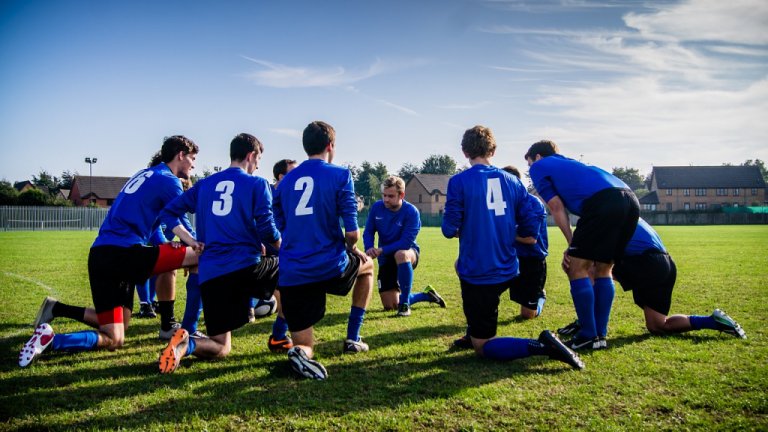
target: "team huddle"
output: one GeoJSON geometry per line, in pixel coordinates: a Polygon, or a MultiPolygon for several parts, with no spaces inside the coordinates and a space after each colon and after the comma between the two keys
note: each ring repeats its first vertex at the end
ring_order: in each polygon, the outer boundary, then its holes
{"type": "MultiPolygon", "coordinates": [[[[122,347],[134,304],[134,288],[156,275],[157,309],[161,319],[160,338],[169,341],[157,360],[160,373],[173,373],[187,355],[213,360],[230,354],[232,332],[253,320],[258,302],[276,306],[276,317],[267,343],[270,351],[286,353],[291,369],[300,377],[322,380],[329,376],[324,366],[314,358],[314,326],[325,316],[327,295],[352,295],[343,352],[353,354],[370,350],[360,333],[373,290],[374,259],[378,259],[378,290],[383,307],[401,317],[409,316],[413,304],[427,301],[445,308],[447,303],[432,286],[414,294],[413,282],[421,251],[416,241],[421,225],[418,209],[404,200],[405,183],[394,175],[382,182],[382,200],[372,203],[362,237],[365,250],[359,250],[358,206],[350,170],[333,164],[336,148],[334,128],[319,120],[306,126],[301,140],[308,159],[299,164],[285,159],[275,167],[275,186],[254,174],[265,148],[254,135],[242,133],[230,141],[230,167],[198,181],[185,191],[181,181],[190,177],[199,148],[188,138],[178,135],[166,138],[149,168],[139,171],[125,185],[109,211],[90,250],[87,264],[94,308],[72,306],[48,297],[43,301],[34,323],[35,333],[20,351],[19,366],[26,367],[46,350],[72,352],[122,347]],[[189,271],[184,322],[178,324],[174,316],[175,269],[189,271]],[[49,323],[55,318],[72,318],[96,329],[70,333],[55,333],[49,323]],[[206,334],[196,329],[201,307],[205,317],[206,334]],[[195,213],[195,227],[185,218],[187,213],[195,213]]],[[[625,183],[605,171],[562,156],[555,142],[541,141],[532,145],[525,156],[538,197],[524,187],[515,168],[498,169],[490,163],[497,147],[491,130],[478,125],[465,132],[460,146],[471,167],[449,178],[442,230],[446,238],[459,238],[459,254],[455,263],[467,327],[466,335],[453,342],[457,348],[473,348],[480,357],[503,360],[542,355],[580,369],[585,366],[576,351],[608,348],[608,324],[615,291],[614,278],[633,293],[635,303],[644,310],[647,327],[654,335],[712,328],[745,339],[743,328],[718,308],[709,316],[668,315],[677,269],[656,232],[640,218],[637,198],[625,183]],[[546,206],[568,242],[561,266],[568,276],[577,321],[555,331],[544,330],[536,340],[496,336],[501,295],[507,290],[524,318],[535,318],[545,308],[548,246],[546,206]],[[568,213],[580,216],[574,231],[571,227],[568,213]],[[557,334],[573,336],[564,343],[557,334]]],[[[155,313],[148,300],[140,293],[140,317],[155,313]]]]}

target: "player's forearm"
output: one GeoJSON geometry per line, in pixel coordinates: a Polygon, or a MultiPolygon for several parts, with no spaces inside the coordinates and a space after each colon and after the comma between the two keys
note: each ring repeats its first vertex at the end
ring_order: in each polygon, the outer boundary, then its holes
{"type": "Polygon", "coordinates": [[[348,249],[352,249],[357,246],[356,245],[359,239],[359,230],[354,230],[356,231],[347,231],[345,234],[345,242],[348,249]]]}

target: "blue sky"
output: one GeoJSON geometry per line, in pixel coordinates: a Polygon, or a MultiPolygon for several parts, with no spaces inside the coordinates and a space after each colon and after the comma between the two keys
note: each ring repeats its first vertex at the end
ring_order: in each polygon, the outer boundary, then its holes
{"type": "Polygon", "coordinates": [[[44,169],[55,176],[66,170],[89,173],[83,157],[98,157],[93,174],[129,176],[145,165],[167,135],[185,134],[201,147],[196,171],[228,165],[228,143],[239,131],[255,134],[266,146],[259,174],[270,179],[272,163],[282,158],[305,159],[299,134],[313,120],[329,121],[337,130],[337,163],[384,162],[392,173],[406,163],[419,164],[431,154],[448,154],[464,165],[459,143],[464,130],[479,123],[493,129],[499,145],[494,164],[524,166],[523,155],[531,143],[543,138],[556,140],[564,154],[606,168],[629,165],[647,174],[654,165],[717,165],[759,158],[768,162],[768,4],[765,0],[619,1],[560,0],[556,1],[476,0],[392,1],[74,1],[2,0],[0,12],[0,179],[24,180],[44,169]]]}

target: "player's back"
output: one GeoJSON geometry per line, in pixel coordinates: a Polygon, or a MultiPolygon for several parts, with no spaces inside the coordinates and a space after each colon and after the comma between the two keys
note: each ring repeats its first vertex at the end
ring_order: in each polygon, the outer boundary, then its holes
{"type": "Polygon", "coordinates": [[[290,286],[326,280],[338,276],[348,263],[343,231],[339,219],[343,219],[347,231],[357,231],[357,205],[350,171],[345,168],[333,165],[319,159],[310,159],[303,162],[287,174],[279,184],[275,198],[275,214],[278,225],[284,237],[279,255],[280,261],[280,285],[290,286]]]}
{"type": "Polygon", "coordinates": [[[518,264],[514,245],[516,236],[517,214],[523,206],[527,192],[517,178],[496,167],[478,164],[450,178],[448,186],[448,196],[443,224],[443,233],[448,236],[457,229],[459,233],[460,247],[457,269],[461,278],[476,284],[492,284],[504,282],[518,274],[518,264]]]}
{"type": "Polygon", "coordinates": [[[572,213],[580,215],[583,201],[601,190],[612,188],[624,188],[629,189],[625,183],[616,177],[598,167],[584,164],[578,161],[557,154],[543,158],[531,165],[530,174],[535,187],[540,196],[547,202],[555,196],[559,196],[568,210],[572,213]]]}
{"type": "Polygon", "coordinates": [[[99,234],[92,246],[109,245],[127,247],[138,244],[142,245],[147,244],[154,228],[160,212],[166,204],[183,193],[180,181],[163,162],[155,166],[141,170],[126,183],[116,198],[99,230],[99,234]]]}
{"type": "Polygon", "coordinates": [[[527,199],[529,209],[539,221],[539,229],[536,237],[536,243],[532,245],[516,242],[515,245],[518,257],[530,257],[543,258],[548,255],[548,243],[547,220],[546,208],[539,198],[532,194],[528,194],[527,199]]]}
{"type": "Polygon", "coordinates": [[[196,197],[195,209],[196,217],[197,239],[205,244],[205,251],[200,258],[201,281],[247,267],[259,262],[262,242],[268,243],[280,238],[274,224],[270,186],[266,180],[249,174],[239,167],[231,167],[197,182],[189,193],[196,197]]]}
{"type": "Polygon", "coordinates": [[[631,256],[640,255],[649,250],[655,250],[661,252],[667,252],[657,232],[644,220],[640,218],[634,233],[625,250],[625,255],[631,256]]]}

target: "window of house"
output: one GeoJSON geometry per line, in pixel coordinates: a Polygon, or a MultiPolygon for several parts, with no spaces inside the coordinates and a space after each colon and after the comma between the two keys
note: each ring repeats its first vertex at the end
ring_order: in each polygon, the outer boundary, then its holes
{"type": "Polygon", "coordinates": [[[717,188],[716,191],[716,196],[727,196],[727,189],[723,188],[717,188]]]}
{"type": "Polygon", "coordinates": [[[439,194],[436,194],[435,197],[435,202],[439,202],[439,194]]]}
{"type": "Polygon", "coordinates": [[[684,210],[690,210],[691,207],[689,202],[685,202],[684,205],[684,210]]]}
{"type": "Polygon", "coordinates": [[[685,188],[683,191],[683,195],[686,196],[690,196],[690,188],[685,188]]]}
{"type": "Polygon", "coordinates": [[[419,194],[418,198],[418,202],[421,203],[422,203],[422,194],[419,194]]]}
{"type": "Polygon", "coordinates": [[[704,203],[699,202],[695,203],[695,209],[698,210],[706,210],[707,208],[707,204],[705,203],[704,203]]]}
{"type": "Polygon", "coordinates": [[[672,194],[673,189],[669,188],[671,189],[667,189],[666,191],[666,195],[668,196],[671,196],[672,194]]]}
{"type": "Polygon", "coordinates": [[[739,203],[734,202],[733,205],[733,207],[739,207],[739,203]]]}
{"type": "Polygon", "coordinates": [[[707,195],[707,191],[706,188],[696,188],[695,191],[695,195],[698,196],[705,196],[707,195]]]}
{"type": "Polygon", "coordinates": [[[672,203],[666,203],[666,207],[667,211],[672,211],[672,203]]]}
{"type": "Polygon", "coordinates": [[[740,196],[740,189],[738,188],[734,188],[733,191],[733,196],[740,196]]]}
{"type": "Polygon", "coordinates": [[[757,194],[757,188],[751,188],[751,194],[752,196],[756,196],[757,194]]]}

